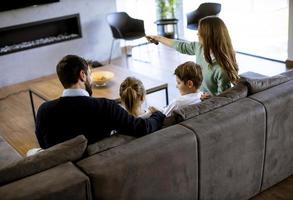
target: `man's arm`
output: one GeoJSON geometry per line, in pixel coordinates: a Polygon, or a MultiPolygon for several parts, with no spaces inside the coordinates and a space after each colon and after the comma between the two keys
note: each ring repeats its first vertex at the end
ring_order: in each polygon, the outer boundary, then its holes
{"type": "Polygon", "coordinates": [[[108,116],[110,121],[113,122],[113,126],[118,132],[129,135],[136,136],[142,136],[148,134],[157,130],[161,128],[165,117],[165,115],[159,111],[153,113],[150,117],[145,119],[141,118],[137,118],[131,115],[114,101],[110,100],[106,100],[105,113],[107,110],[108,116]]]}
{"type": "Polygon", "coordinates": [[[45,132],[44,123],[43,116],[45,115],[45,111],[44,104],[42,104],[39,108],[37,114],[36,120],[36,124],[35,133],[39,144],[41,148],[46,148],[45,142],[44,139],[44,130],[45,132]]]}

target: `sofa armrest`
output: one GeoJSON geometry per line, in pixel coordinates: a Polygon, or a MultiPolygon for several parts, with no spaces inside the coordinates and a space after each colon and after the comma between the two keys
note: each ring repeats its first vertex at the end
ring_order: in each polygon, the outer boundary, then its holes
{"type": "Polygon", "coordinates": [[[256,79],[267,78],[268,76],[261,74],[249,71],[248,71],[246,72],[245,72],[241,74],[240,73],[240,77],[245,79],[249,78],[250,79],[256,79]]]}
{"type": "Polygon", "coordinates": [[[26,157],[20,160],[11,163],[5,167],[0,167],[0,186],[8,183],[40,172],[51,168],[59,165],[66,162],[71,161],[76,161],[82,157],[87,145],[87,139],[82,135],[81,135],[74,138],[58,144],[32,156],[26,157]]]}
{"type": "Polygon", "coordinates": [[[13,182],[0,187],[0,195],[2,200],[15,199],[40,199],[44,200],[49,199],[80,199],[80,200],[92,198],[90,188],[90,183],[88,177],[84,174],[76,167],[70,162],[68,162],[63,164],[39,173],[13,182]]]}
{"type": "Polygon", "coordinates": [[[251,95],[265,90],[283,83],[288,81],[292,79],[292,72],[290,71],[285,73],[269,77],[259,74],[252,72],[247,72],[243,74],[240,75],[242,81],[246,83],[248,88],[248,94],[251,95]]]}

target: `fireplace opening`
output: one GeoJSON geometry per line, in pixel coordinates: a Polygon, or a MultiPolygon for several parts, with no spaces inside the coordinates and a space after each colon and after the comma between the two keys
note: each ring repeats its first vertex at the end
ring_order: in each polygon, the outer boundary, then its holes
{"type": "Polygon", "coordinates": [[[80,38],[82,37],[79,14],[72,15],[64,16],[45,20],[24,24],[18,25],[2,28],[0,28],[0,56],[3,55],[15,52],[47,45],[69,40],[80,38]]]}

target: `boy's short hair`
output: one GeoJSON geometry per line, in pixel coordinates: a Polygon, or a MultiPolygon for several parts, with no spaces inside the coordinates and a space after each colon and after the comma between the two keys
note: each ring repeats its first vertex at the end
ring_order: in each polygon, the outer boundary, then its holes
{"type": "Polygon", "coordinates": [[[203,79],[201,67],[197,64],[191,61],[189,61],[180,65],[176,68],[174,73],[179,79],[185,83],[189,80],[191,80],[193,83],[194,87],[198,89],[201,86],[202,80],[203,79]]]}

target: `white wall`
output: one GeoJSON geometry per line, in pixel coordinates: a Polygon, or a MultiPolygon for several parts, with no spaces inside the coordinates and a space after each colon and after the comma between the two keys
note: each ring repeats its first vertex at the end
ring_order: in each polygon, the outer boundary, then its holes
{"type": "MultiPolygon", "coordinates": [[[[72,14],[79,13],[80,17],[82,32],[82,38],[31,49],[0,56],[0,66],[1,70],[0,77],[0,87],[20,82],[55,73],[55,68],[58,61],[64,56],[68,54],[76,54],[88,59],[94,59],[102,62],[107,60],[109,55],[112,39],[112,35],[109,27],[106,21],[106,15],[107,13],[116,11],[116,4],[115,0],[59,0],[61,2],[42,5],[35,7],[30,7],[8,11],[0,12],[0,28],[15,25],[53,18],[72,14]]],[[[117,41],[115,50],[114,57],[120,55],[119,44],[117,41]]]]}
{"type": "Polygon", "coordinates": [[[293,61],[293,0],[289,0],[289,28],[288,45],[288,60],[293,61]]]}

